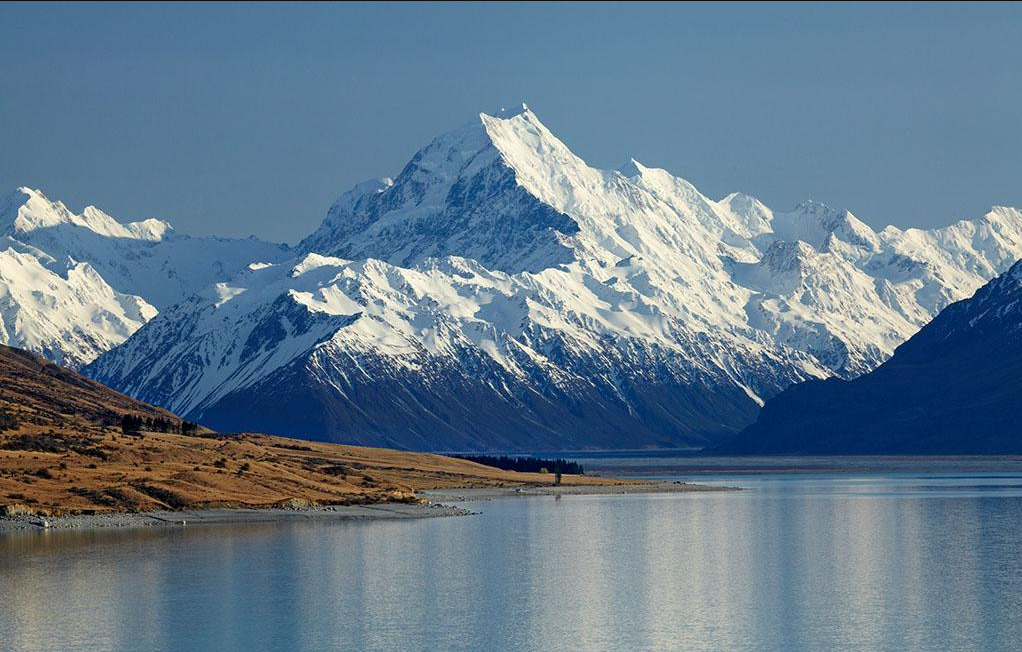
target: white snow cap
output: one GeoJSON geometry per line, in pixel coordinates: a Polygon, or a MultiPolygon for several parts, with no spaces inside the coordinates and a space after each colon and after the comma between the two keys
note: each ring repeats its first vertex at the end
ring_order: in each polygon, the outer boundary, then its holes
{"type": "Polygon", "coordinates": [[[510,109],[503,107],[496,111],[491,117],[502,118],[512,118],[525,113],[531,113],[531,111],[526,103],[522,101],[520,107],[514,107],[510,109]]]}
{"type": "Polygon", "coordinates": [[[40,190],[24,187],[0,199],[0,343],[29,350],[76,369],[124,341],[159,311],[183,300],[254,261],[272,262],[286,253],[280,247],[256,240],[203,237],[171,236],[171,225],[155,218],[124,224],[91,205],[76,214],[60,201],[50,200],[40,190]]]}
{"type": "Polygon", "coordinates": [[[0,202],[0,231],[22,233],[65,225],[81,227],[102,236],[152,241],[162,240],[173,228],[168,222],[152,218],[130,223],[121,223],[94,206],[86,206],[80,214],[76,214],[60,201],[52,201],[40,190],[20,186],[16,191],[0,202]]]}
{"type": "Polygon", "coordinates": [[[643,165],[633,157],[630,157],[628,161],[619,167],[617,171],[627,177],[632,178],[640,176],[649,168],[643,165]]]}

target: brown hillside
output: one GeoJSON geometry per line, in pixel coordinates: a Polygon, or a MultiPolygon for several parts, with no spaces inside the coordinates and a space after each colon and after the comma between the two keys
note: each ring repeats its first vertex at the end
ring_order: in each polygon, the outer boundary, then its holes
{"type": "Polygon", "coordinates": [[[175,418],[170,412],[133,399],[93,380],[22,350],[0,345],[0,406],[23,414],[25,420],[48,425],[116,425],[123,414],[132,413],[147,417],[175,418]]]}
{"type": "MultiPolygon", "coordinates": [[[[191,435],[149,432],[125,435],[119,427],[121,415],[128,414],[177,419],[167,411],[131,399],[87,378],[18,350],[0,346],[0,416],[14,414],[19,423],[0,433],[0,510],[11,513],[32,512],[56,514],[229,506],[266,507],[279,505],[354,504],[381,502],[417,502],[416,491],[429,488],[505,486],[552,483],[551,475],[508,472],[445,456],[303,441],[257,434],[225,435],[202,431],[191,435]]],[[[565,476],[565,484],[615,484],[607,479],[565,476]]]]}

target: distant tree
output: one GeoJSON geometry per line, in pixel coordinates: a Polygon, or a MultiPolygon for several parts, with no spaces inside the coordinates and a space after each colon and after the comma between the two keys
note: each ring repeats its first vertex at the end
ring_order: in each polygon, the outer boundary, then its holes
{"type": "Polygon", "coordinates": [[[139,434],[142,430],[144,423],[143,419],[138,416],[130,414],[124,414],[121,419],[121,429],[124,434],[139,434]]]}
{"type": "Polygon", "coordinates": [[[452,455],[454,457],[505,470],[536,473],[549,473],[550,467],[567,474],[580,475],[584,474],[584,469],[580,464],[562,459],[547,460],[533,457],[512,457],[504,455],[500,456],[474,455],[452,455]]]}
{"type": "Polygon", "coordinates": [[[147,427],[152,431],[164,433],[175,432],[179,432],[180,426],[175,421],[162,417],[157,417],[153,418],[147,419],[147,427]]]}
{"type": "Polygon", "coordinates": [[[121,429],[126,434],[140,434],[143,430],[153,432],[193,434],[197,429],[197,425],[189,422],[180,422],[176,420],[160,416],[154,417],[143,417],[138,415],[126,414],[121,417],[121,429]]]}

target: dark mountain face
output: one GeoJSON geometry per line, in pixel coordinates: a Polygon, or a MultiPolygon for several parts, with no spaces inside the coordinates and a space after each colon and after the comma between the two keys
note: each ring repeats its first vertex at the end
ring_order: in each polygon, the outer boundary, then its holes
{"type": "MultiPolygon", "coordinates": [[[[698,446],[726,433],[723,428],[732,424],[713,421],[711,415],[728,415],[736,422],[754,419],[757,406],[742,390],[716,385],[706,376],[680,380],[666,353],[651,351],[634,366],[646,372],[615,383],[598,375],[595,362],[579,367],[577,382],[555,384],[555,378],[538,376],[525,383],[468,346],[454,358],[424,358],[422,366],[412,369],[391,368],[384,361],[365,354],[357,357],[323,345],[257,383],[228,394],[216,402],[191,412],[189,416],[208,426],[227,430],[267,430],[273,433],[311,439],[330,439],[332,433],[343,433],[347,443],[421,450],[555,450],[560,448],[671,447],[682,437],[698,446]],[[363,372],[356,376],[345,371],[354,367],[363,372]]],[[[628,364],[620,359],[613,364],[623,370],[628,364]]]]}
{"type": "Polygon", "coordinates": [[[894,357],[871,373],[851,381],[835,379],[810,381],[793,387],[767,402],[755,424],[713,450],[729,454],[999,454],[1022,453],[1022,261],[966,299],[946,307],[933,321],[895,351],[894,357]]]}

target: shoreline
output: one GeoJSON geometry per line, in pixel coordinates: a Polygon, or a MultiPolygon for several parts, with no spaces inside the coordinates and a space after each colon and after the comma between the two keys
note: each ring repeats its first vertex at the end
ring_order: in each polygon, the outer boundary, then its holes
{"type": "Polygon", "coordinates": [[[381,503],[361,505],[329,505],[313,507],[229,508],[187,509],[179,511],[112,512],[97,514],[78,514],[59,516],[21,515],[0,517],[0,535],[31,532],[147,529],[247,523],[275,523],[309,521],[398,520],[475,515],[471,510],[447,504],[453,502],[478,502],[501,498],[547,496],[651,494],[656,493],[696,493],[740,490],[734,487],[719,487],[679,482],[628,483],[618,484],[541,486],[534,485],[474,488],[422,490],[418,495],[428,501],[423,504],[397,503],[381,503]]]}
{"type": "Polygon", "coordinates": [[[461,502],[472,502],[503,498],[545,496],[625,495],[720,492],[741,491],[740,487],[715,486],[677,481],[644,481],[640,482],[623,482],[619,484],[539,486],[535,485],[508,487],[495,487],[448,489],[433,489],[421,491],[420,495],[432,501],[461,502]]]}
{"type": "Polygon", "coordinates": [[[399,520],[406,519],[472,515],[472,511],[457,507],[436,504],[378,503],[366,505],[330,505],[318,507],[288,508],[215,508],[174,511],[120,512],[58,516],[42,516],[32,515],[0,517],[0,535],[22,532],[76,531],[113,529],[162,528],[249,523],[275,523],[305,521],[399,520]]]}

